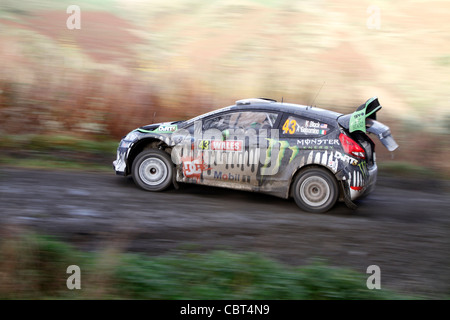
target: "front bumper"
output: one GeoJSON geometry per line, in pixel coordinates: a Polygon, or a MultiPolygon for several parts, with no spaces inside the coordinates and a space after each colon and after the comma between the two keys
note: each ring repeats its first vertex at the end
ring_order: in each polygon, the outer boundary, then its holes
{"type": "Polygon", "coordinates": [[[127,159],[130,148],[124,148],[119,146],[117,150],[117,154],[116,159],[112,164],[116,174],[125,176],[127,173],[127,159]]]}

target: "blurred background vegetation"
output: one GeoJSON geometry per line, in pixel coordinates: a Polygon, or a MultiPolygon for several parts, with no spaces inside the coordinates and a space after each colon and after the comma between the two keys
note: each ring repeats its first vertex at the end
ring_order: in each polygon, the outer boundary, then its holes
{"type": "MultiPolygon", "coordinates": [[[[377,160],[385,173],[441,178],[450,176],[449,112],[450,94],[450,2],[415,0],[278,0],[76,0],[1,0],[0,6],[0,165],[79,168],[110,169],[118,140],[130,130],[149,123],[185,119],[231,104],[238,99],[261,96],[349,113],[372,96],[378,96],[383,108],[377,119],[389,126],[400,147],[394,154],[390,154],[377,142],[377,160]],[[70,15],[65,11],[70,4],[81,7],[81,29],[69,30],[65,24],[70,15]]],[[[376,292],[363,288],[366,276],[320,263],[298,269],[285,266],[260,256],[222,252],[152,258],[123,254],[112,249],[97,253],[80,252],[51,238],[20,232],[3,232],[0,247],[0,299],[33,298],[57,298],[250,299],[313,299],[406,298],[386,291],[376,292]],[[73,295],[64,285],[68,275],[62,272],[71,258],[79,264],[91,287],[73,295]]]]}
{"type": "MultiPolygon", "coordinates": [[[[41,135],[36,140],[47,141],[46,137],[59,135],[94,141],[117,140],[135,127],[154,122],[184,119],[233,103],[237,99],[263,96],[300,104],[310,104],[348,114],[370,97],[377,95],[384,108],[378,119],[390,126],[400,146],[394,157],[381,146],[377,149],[379,162],[401,169],[417,166],[436,171],[448,177],[450,165],[446,160],[450,154],[448,134],[450,91],[450,46],[448,18],[450,14],[450,3],[446,1],[425,1],[347,0],[343,1],[249,0],[172,0],[130,0],[26,1],[3,0],[0,5],[0,132],[3,150],[20,149],[26,146],[7,143],[17,135],[41,135]],[[73,3],[81,8],[81,29],[69,30],[65,24],[71,15],[65,11],[73,3]]],[[[109,162],[114,156],[114,148],[110,148],[109,162]]]]}
{"type": "Polygon", "coordinates": [[[318,260],[301,267],[288,266],[256,253],[234,253],[227,251],[215,251],[207,253],[189,253],[182,251],[163,256],[153,257],[122,252],[115,247],[116,243],[97,252],[82,252],[51,237],[10,228],[0,242],[0,299],[142,299],[171,300],[175,299],[194,300],[217,300],[221,299],[242,300],[317,300],[358,299],[420,299],[425,297],[399,294],[386,289],[380,290],[368,290],[366,286],[366,275],[348,269],[327,266],[326,261],[318,260]],[[67,290],[66,281],[72,273],[66,273],[67,266],[72,264],[79,266],[81,274],[81,290],[67,290]]]}

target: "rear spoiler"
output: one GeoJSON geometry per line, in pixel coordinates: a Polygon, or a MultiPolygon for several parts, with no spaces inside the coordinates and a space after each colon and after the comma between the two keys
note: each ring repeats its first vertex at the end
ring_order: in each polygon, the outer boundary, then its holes
{"type": "Polygon", "coordinates": [[[366,119],[368,118],[376,121],[376,113],[382,108],[379,102],[377,97],[372,97],[364,104],[358,107],[356,111],[351,115],[349,123],[349,128],[350,133],[358,130],[366,133],[366,119]]]}
{"type": "Polygon", "coordinates": [[[380,122],[376,121],[376,113],[382,108],[377,97],[372,97],[364,104],[358,107],[356,111],[351,114],[343,115],[338,118],[338,123],[351,133],[355,131],[369,132],[370,133],[375,134],[382,143],[389,151],[393,151],[397,149],[398,145],[392,137],[389,127],[388,127],[380,122]]]}

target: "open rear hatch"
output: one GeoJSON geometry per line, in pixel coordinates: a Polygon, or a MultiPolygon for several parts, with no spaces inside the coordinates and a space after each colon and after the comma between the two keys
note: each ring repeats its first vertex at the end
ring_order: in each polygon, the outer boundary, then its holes
{"type": "Polygon", "coordinates": [[[368,132],[376,135],[382,144],[391,152],[397,149],[398,145],[392,137],[390,128],[380,122],[376,121],[376,113],[382,108],[376,96],[366,101],[366,103],[358,107],[356,111],[351,114],[343,115],[338,118],[338,123],[350,132],[360,131],[364,133],[368,132]]]}

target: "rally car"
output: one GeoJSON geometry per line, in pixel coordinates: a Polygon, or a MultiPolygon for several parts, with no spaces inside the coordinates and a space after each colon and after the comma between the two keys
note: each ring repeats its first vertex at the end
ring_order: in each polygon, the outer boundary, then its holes
{"type": "Polygon", "coordinates": [[[162,191],[172,185],[178,188],[178,183],[193,183],[265,193],[284,198],[292,197],[302,210],[310,212],[325,212],[331,209],[337,201],[344,201],[350,208],[355,208],[354,200],[371,192],[375,186],[377,171],[374,143],[367,134],[374,134],[390,152],[399,147],[392,136],[389,128],[376,120],[376,114],[381,108],[377,97],[373,97],[357,108],[354,113],[346,115],[315,107],[281,102],[264,98],[243,99],[230,106],[184,121],[169,122],[147,125],[131,131],[121,140],[113,166],[116,174],[127,176],[131,175],[138,186],[147,191],[162,191]]]}

